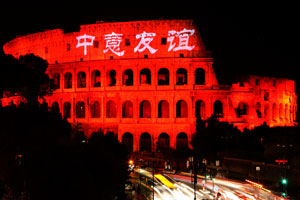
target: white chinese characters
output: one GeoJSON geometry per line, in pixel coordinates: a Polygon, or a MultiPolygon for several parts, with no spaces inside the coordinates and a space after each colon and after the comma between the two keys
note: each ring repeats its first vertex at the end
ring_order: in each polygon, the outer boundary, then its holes
{"type": "MultiPolygon", "coordinates": [[[[185,50],[191,51],[196,47],[190,44],[190,37],[195,34],[195,29],[184,29],[180,31],[170,30],[168,33],[167,42],[169,43],[168,52],[174,51],[185,50]]],[[[142,31],[144,33],[136,34],[135,39],[139,40],[137,44],[133,50],[134,53],[140,53],[148,50],[151,54],[155,54],[159,49],[154,48],[156,43],[157,46],[157,41],[155,41],[157,34],[155,33],[148,32],[142,31]]],[[[123,34],[113,32],[110,34],[104,34],[105,46],[103,49],[103,52],[105,55],[108,51],[120,57],[125,55],[125,50],[122,50],[122,46],[123,38],[123,34]]],[[[87,55],[87,46],[93,46],[93,44],[95,37],[90,35],[85,34],[77,37],[77,44],[76,48],[84,47],[84,55],[87,55]]],[[[98,48],[98,44],[97,46],[96,48],[98,48]]]]}
{"type": "Polygon", "coordinates": [[[168,38],[168,42],[170,42],[169,48],[168,51],[188,50],[190,51],[195,48],[193,47],[195,46],[188,46],[189,42],[189,40],[190,36],[194,34],[194,28],[193,30],[189,30],[185,29],[179,32],[173,31],[175,30],[169,31],[168,38]],[[177,47],[175,47],[176,45],[175,39],[178,38],[178,43],[177,47]]]}
{"type": "Polygon", "coordinates": [[[113,32],[111,33],[113,34],[109,34],[105,35],[104,39],[106,40],[106,49],[103,50],[104,53],[107,53],[109,50],[115,54],[119,56],[123,56],[125,51],[120,51],[120,44],[122,41],[122,34],[117,34],[113,32]]]}
{"type": "Polygon", "coordinates": [[[136,39],[141,39],[137,47],[134,48],[134,52],[136,53],[137,52],[142,52],[146,49],[148,49],[149,50],[151,54],[153,54],[157,52],[157,49],[152,48],[150,45],[150,44],[156,35],[156,33],[146,33],[145,30],[142,34],[138,34],[136,35],[136,39]]]}
{"type": "Polygon", "coordinates": [[[76,48],[82,47],[83,45],[84,49],[84,55],[87,55],[87,46],[93,46],[93,42],[95,38],[96,37],[92,36],[84,34],[84,35],[76,37],[78,41],[76,48]]]}

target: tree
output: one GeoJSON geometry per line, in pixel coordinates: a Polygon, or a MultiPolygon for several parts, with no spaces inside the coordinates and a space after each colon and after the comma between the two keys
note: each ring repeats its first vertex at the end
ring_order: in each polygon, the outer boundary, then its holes
{"type": "Polygon", "coordinates": [[[0,173],[1,180],[10,188],[15,197],[21,197],[25,192],[30,194],[33,199],[45,199],[40,197],[41,186],[45,187],[49,186],[49,177],[58,177],[54,174],[51,173],[55,171],[55,165],[60,165],[62,158],[70,140],[70,133],[71,127],[69,123],[61,118],[60,114],[43,110],[26,108],[17,108],[13,106],[8,106],[0,109],[0,119],[1,123],[0,130],[0,173]]]}
{"type": "Polygon", "coordinates": [[[52,94],[52,92],[55,88],[53,81],[49,77],[46,72],[48,65],[47,61],[43,59],[32,54],[21,56],[17,59],[10,55],[5,55],[1,54],[0,57],[0,75],[1,73],[0,90],[1,94],[4,92],[8,93],[8,95],[13,95],[17,94],[22,96],[26,99],[28,106],[37,106],[39,97],[41,98],[46,95],[52,94]]]}
{"type": "Polygon", "coordinates": [[[88,139],[81,131],[74,130],[75,135],[71,138],[71,127],[69,123],[63,119],[59,113],[36,109],[28,107],[18,108],[11,106],[0,108],[0,121],[3,123],[0,127],[0,178],[5,185],[10,190],[3,192],[12,194],[15,199],[22,199],[25,193],[30,195],[30,200],[71,199],[75,200],[84,199],[88,200],[101,199],[120,199],[124,198],[124,187],[127,176],[127,162],[128,158],[126,148],[120,144],[117,138],[113,133],[109,132],[105,134],[101,131],[93,133],[88,139]]]}
{"type": "Polygon", "coordinates": [[[116,136],[112,133],[108,133],[104,135],[102,131],[92,134],[89,139],[80,131],[74,129],[75,135],[71,136],[71,126],[58,112],[52,111],[38,107],[38,98],[52,93],[51,81],[46,74],[47,62],[31,54],[30,55],[20,56],[19,60],[9,55],[0,57],[0,76],[0,92],[6,92],[11,95],[21,95],[27,100],[27,106],[21,107],[17,107],[13,105],[0,108],[0,180],[5,187],[3,191],[4,195],[1,199],[13,199],[17,200],[26,199],[34,200],[71,199],[75,200],[80,199],[92,200],[97,199],[112,199],[124,197],[124,185],[127,173],[127,154],[125,148],[118,141],[116,136]]]}
{"type": "Polygon", "coordinates": [[[231,149],[235,140],[235,137],[240,133],[239,130],[232,125],[226,122],[220,122],[213,116],[205,121],[199,118],[196,121],[196,132],[192,135],[191,144],[193,147],[194,152],[201,161],[205,158],[206,160],[211,159],[209,160],[219,159],[219,157],[229,152],[231,149]]]}

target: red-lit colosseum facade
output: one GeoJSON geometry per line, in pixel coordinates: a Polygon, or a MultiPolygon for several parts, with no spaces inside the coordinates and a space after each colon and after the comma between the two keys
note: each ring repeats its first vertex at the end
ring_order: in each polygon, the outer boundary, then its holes
{"type": "MultiPolygon", "coordinates": [[[[132,151],[151,151],[151,142],[157,141],[156,149],[173,148],[189,144],[195,128],[196,117],[206,119],[214,115],[221,121],[232,123],[240,129],[251,128],[261,125],[265,122],[270,126],[294,126],[297,106],[297,97],[295,91],[295,82],[287,79],[256,76],[249,76],[247,80],[229,85],[219,85],[213,67],[213,59],[210,52],[206,50],[197,28],[192,20],[155,20],[112,23],[97,22],[96,24],[82,25],[79,32],[66,33],[60,29],[46,31],[15,38],[4,45],[4,52],[16,57],[27,54],[32,53],[47,60],[49,64],[48,71],[49,76],[54,79],[57,89],[52,96],[46,99],[50,108],[59,110],[65,119],[74,125],[80,123],[87,134],[101,129],[113,131],[118,134],[119,140],[127,144],[132,151]]],[[[12,100],[7,98],[2,100],[3,105],[12,100]]]]}

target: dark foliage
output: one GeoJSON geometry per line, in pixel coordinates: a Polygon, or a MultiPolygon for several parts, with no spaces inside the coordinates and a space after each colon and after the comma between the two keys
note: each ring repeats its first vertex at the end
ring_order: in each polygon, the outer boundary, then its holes
{"type": "Polygon", "coordinates": [[[18,94],[24,97],[29,105],[37,105],[38,97],[43,97],[43,96],[51,94],[54,88],[53,82],[48,76],[45,72],[48,66],[47,61],[43,59],[32,54],[28,54],[24,56],[21,56],[17,59],[10,55],[6,55],[0,54],[0,72],[1,76],[0,83],[0,93],[6,92],[7,95],[11,95],[18,94]]]}
{"type": "Polygon", "coordinates": [[[233,157],[250,160],[271,163],[275,163],[275,159],[284,159],[293,160],[293,157],[300,155],[298,146],[300,139],[298,135],[299,131],[299,127],[275,127],[271,128],[265,124],[262,125],[251,130],[245,129],[242,133],[236,128],[226,122],[219,122],[216,118],[212,117],[206,121],[202,121],[201,119],[197,119],[196,124],[196,132],[192,136],[191,144],[198,159],[201,160],[204,158],[210,160],[221,159],[225,156],[233,157]]]}
{"type": "Polygon", "coordinates": [[[0,119],[2,124],[0,128],[0,176],[2,183],[8,186],[16,199],[20,199],[25,192],[30,195],[30,199],[35,200],[46,199],[103,199],[108,200],[117,197],[120,199],[124,198],[124,186],[127,174],[127,153],[124,146],[119,143],[117,137],[112,133],[105,134],[101,131],[92,134],[90,138],[86,138],[82,132],[78,131],[72,137],[70,124],[66,121],[62,119],[60,114],[55,112],[51,112],[35,109],[10,107],[0,108],[0,119]]]}
{"type": "Polygon", "coordinates": [[[193,147],[195,156],[200,160],[204,158],[210,160],[216,159],[226,154],[234,148],[234,143],[238,134],[241,132],[232,125],[226,122],[219,122],[216,118],[212,116],[212,117],[205,121],[204,121],[199,118],[196,121],[196,132],[192,136],[191,144],[193,147]]]}
{"type": "Polygon", "coordinates": [[[34,196],[41,191],[39,187],[47,187],[48,179],[54,171],[53,165],[60,165],[60,161],[67,145],[70,140],[70,135],[71,127],[69,123],[61,118],[60,114],[44,110],[23,108],[16,108],[14,105],[0,109],[0,119],[1,123],[0,130],[0,143],[1,147],[0,152],[0,173],[1,180],[13,190],[14,195],[19,196],[25,191],[30,193],[34,200],[34,196]]]}
{"type": "Polygon", "coordinates": [[[12,105],[0,108],[0,199],[11,200],[25,199],[32,200],[63,199],[82,200],[103,199],[107,200],[116,198],[120,199],[124,198],[124,184],[127,177],[127,151],[118,141],[117,137],[112,133],[105,134],[101,131],[92,134],[90,138],[86,138],[84,134],[76,129],[72,129],[70,124],[56,111],[49,112],[47,106],[38,106],[38,98],[52,93],[53,83],[45,73],[47,68],[47,62],[31,54],[16,59],[9,55],[0,57],[0,92],[9,95],[22,95],[27,101],[26,106],[18,106],[12,105]]]}

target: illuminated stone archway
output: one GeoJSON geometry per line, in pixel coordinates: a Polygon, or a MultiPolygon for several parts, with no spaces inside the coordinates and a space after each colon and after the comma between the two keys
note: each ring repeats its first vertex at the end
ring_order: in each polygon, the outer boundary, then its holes
{"type": "Polygon", "coordinates": [[[159,102],[158,107],[158,118],[169,118],[169,103],[165,100],[163,100],[159,102]]]}
{"type": "Polygon", "coordinates": [[[140,105],[140,118],[151,118],[151,105],[149,101],[145,100],[141,102],[140,105]]]}
{"type": "Polygon", "coordinates": [[[77,75],[77,88],[86,88],[86,73],[84,72],[79,72],[77,75]]]}
{"type": "Polygon", "coordinates": [[[117,116],[117,106],[115,102],[113,100],[109,100],[106,104],[106,117],[109,118],[116,118],[117,116]]]}
{"type": "Polygon", "coordinates": [[[216,100],[214,103],[213,108],[214,109],[213,112],[215,117],[223,117],[224,113],[223,115],[223,105],[221,101],[220,100],[216,100]]]}
{"type": "Polygon", "coordinates": [[[170,138],[168,134],[166,133],[161,133],[158,138],[156,146],[156,151],[164,152],[170,149],[170,138]]]}
{"type": "Polygon", "coordinates": [[[188,116],[188,106],[185,100],[179,100],[176,104],[176,118],[187,118],[188,116]]]}
{"type": "Polygon", "coordinates": [[[92,73],[91,86],[94,87],[101,87],[101,72],[98,70],[94,70],[92,73]]]}
{"type": "MultiPolygon", "coordinates": [[[[289,79],[251,75],[242,84],[220,85],[213,68],[213,58],[211,52],[206,49],[200,34],[193,20],[148,20],[143,22],[138,21],[110,23],[106,22],[81,26],[78,32],[68,33],[60,29],[50,30],[19,37],[7,42],[3,47],[4,52],[17,58],[30,52],[44,59],[49,63],[47,73],[54,81],[56,88],[51,96],[45,97],[44,103],[51,108],[53,102],[57,102],[62,115],[73,125],[81,123],[85,133],[92,129],[106,128],[121,133],[125,131],[133,134],[135,151],[139,149],[140,132],[147,132],[154,135],[157,141],[157,133],[168,133],[172,148],[176,146],[176,140],[178,132],[183,132],[190,136],[198,116],[205,120],[213,114],[222,121],[229,122],[240,129],[257,127],[268,121],[269,126],[296,126],[297,98],[295,91],[295,82],[289,79]],[[248,106],[249,110],[243,109],[236,113],[237,104],[243,100],[248,106]],[[269,116],[265,111],[265,104],[269,104],[269,116]],[[175,127],[172,131],[169,127],[175,127]]],[[[14,96],[1,99],[1,106],[9,105],[12,101],[16,106],[21,100],[14,96]]]]}
{"type": "Polygon", "coordinates": [[[140,148],[139,148],[141,152],[151,152],[152,150],[152,143],[150,134],[146,132],[145,132],[141,134],[140,137],[140,148]]]}
{"type": "Polygon", "coordinates": [[[129,153],[133,152],[133,144],[134,146],[133,141],[133,134],[129,132],[127,132],[123,134],[122,139],[122,144],[125,146],[129,153]]]}
{"type": "Polygon", "coordinates": [[[198,100],[197,102],[196,100],[195,107],[195,117],[197,118],[201,118],[203,120],[206,116],[206,109],[204,101],[200,100],[198,100]]]}
{"type": "Polygon", "coordinates": [[[130,101],[125,101],[122,105],[122,118],[133,118],[133,103],[130,101]]]}
{"type": "Polygon", "coordinates": [[[90,107],[90,117],[93,118],[100,118],[100,105],[99,101],[93,101],[95,102],[91,102],[90,107]]]}
{"type": "Polygon", "coordinates": [[[188,137],[186,133],[182,132],[180,133],[176,136],[176,149],[187,149],[188,147],[188,137]]]}
{"type": "Polygon", "coordinates": [[[122,79],[123,79],[122,81],[123,85],[128,86],[133,86],[134,82],[133,81],[133,71],[130,69],[128,69],[124,71],[123,74],[122,79]]]}

